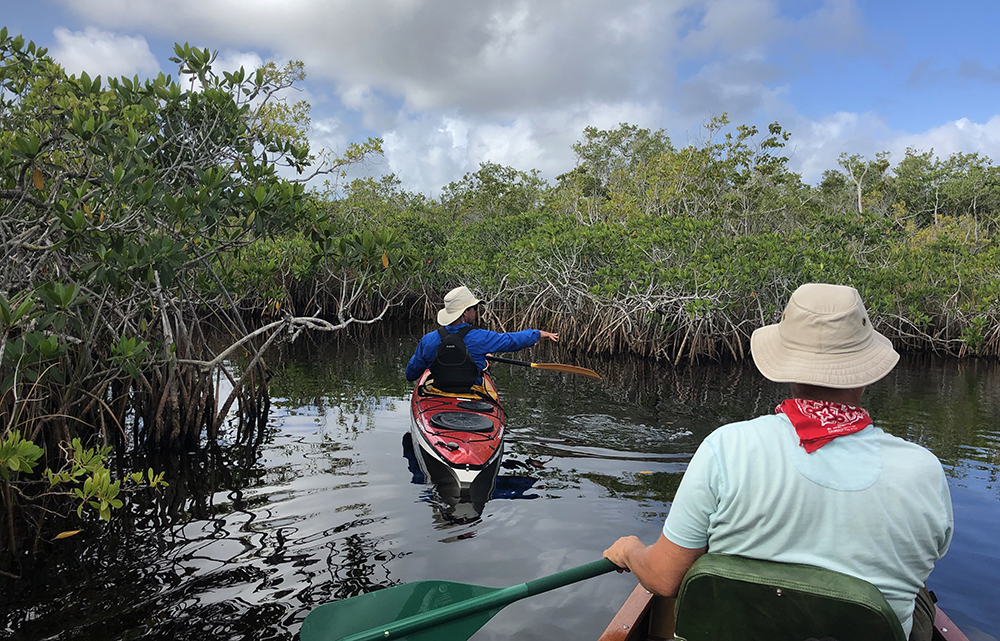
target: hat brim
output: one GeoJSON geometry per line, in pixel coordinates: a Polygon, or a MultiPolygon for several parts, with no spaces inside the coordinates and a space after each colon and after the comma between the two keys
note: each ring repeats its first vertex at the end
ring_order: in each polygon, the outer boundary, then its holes
{"type": "Polygon", "coordinates": [[[777,324],[758,328],[751,336],[751,354],[758,369],[768,379],[776,382],[805,384],[840,389],[851,389],[869,385],[879,380],[889,373],[898,362],[899,357],[888,338],[877,332],[872,332],[870,343],[860,350],[850,353],[818,353],[788,348],[781,341],[777,324]]]}
{"type": "Polygon", "coordinates": [[[438,324],[444,326],[450,325],[454,321],[461,316],[464,311],[463,309],[461,312],[454,313],[450,313],[445,310],[439,310],[437,317],[438,324]]]}
{"type": "Polygon", "coordinates": [[[437,316],[438,324],[444,327],[451,324],[456,320],[461,317],[468,308],[480,304],[480,300],[473,297],[465,300],[466,301],[461,301],[464,305],[460,310],[450,312],[446,309],[440,309],[437,316]]]}

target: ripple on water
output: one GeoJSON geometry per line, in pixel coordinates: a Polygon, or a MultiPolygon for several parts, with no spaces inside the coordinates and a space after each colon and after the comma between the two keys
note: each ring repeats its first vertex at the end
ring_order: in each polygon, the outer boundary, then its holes
{"type": "MultiPolygon", "coordinates": [[[[595,560],[617,537],[632,533],[651,543],[659,535],[672,492],[699,440],[723,422],[770,411],[785,390],[763,381],[751,366],[666,368],[654,378],[621,374],[606,385],[582,384],[512,370],[504,374],[503,391],[512,411],[507,450],[492,498],[470,512],[457,513],[434,485],[419,482],[403,453],[409,418],[399,373],[414,344],[409,338],[364,346],[346,340],[328,348],[312,344],[294,364],[303,390],[274,388],[287,402],[276,401],[260,446],[253,450],[223,442],[223,463],[199,458],[190,477],[176,478],[161,502],[138,508],[136,531],[94,523],[78,536],[62,541],[15,585],[0,576],[0,588],[11,603],[0,621],[0,634],[26,639],[106,640],[196,638],[204,641],[292,639],[311,607],[402,582],[435,579],[504,587],[595,560]]],[[[1000,375],[989,368],[900,364],[898,373],[871,388],[872,411],[893,432],[925,444],[947,463],[955,503],[956,531],[952,547],[929,581],[949,615],[968,632],[1000,632],[996,570],[1000,565],[1000,489],[998,474],[1000,375]]],[[[531,598],[506,608],[475,636],[478,641],[506,639],[596,638],[632,588],[634,579],[613,573],[531,598]]]]}
{"type": "Polygon", "coordinates": [[[624,421],[620,418],[605,414],[573,414],[561,419],[553,426],[563,440],[569,444],[587,444],[600,443],[610,448],[625,452],[655,453],[660,452],[676,452],[694,448],[697,444],[691,442],[692,431],[684,427],[671,423],[647,424],[624,421]]]}

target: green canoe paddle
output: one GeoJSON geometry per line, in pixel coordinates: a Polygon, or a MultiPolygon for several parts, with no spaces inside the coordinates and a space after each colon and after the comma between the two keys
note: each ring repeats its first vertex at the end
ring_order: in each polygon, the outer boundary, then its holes
{"type": "Polygon", "coordinates": [[[412,641],[465,641],[504,607],[518,600],[617,570],[617,566],[606,558],[508,588],[497,588],[442,581],[420,581],[403,584],[316,607],[304,619],[300,632],[300,641],[371,641],[397,639],[412,641]]]}

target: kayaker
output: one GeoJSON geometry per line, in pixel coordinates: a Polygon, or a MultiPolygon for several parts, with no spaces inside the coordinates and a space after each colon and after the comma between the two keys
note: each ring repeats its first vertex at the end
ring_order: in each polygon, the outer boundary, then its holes
{"type": "Polygon", "coordinates": [[[634,536],[620,538],[603,554],[619,566],[630,569],[647,589],[664,596],[675,596],[686,571],[706,551],[784,562],[808,564],[856,576],[874,584],[883,593],[912,641],[931,640],[934,606],[923,584],[950,544],[953,528],[952,504],[945,475],[939,460],[928,450],[875,428],[867,411],[860,406],[863,389],[887,375],[899,359],[889,340],[873,329],[858,291],[851,287],[813,283],[800,286],[791,296],[779,323],[756,329],[751,338],[751,354],[762,375],[775,382],[790,383],[791,398],[780,403],[773,414],[726,425],[714,431],[701,443],[684,474],[658,540],[648,547],[634,536]]]}
{"type": "Polygon", "coordinates": [[[416,381],[426,369],[431,369],[434,387],[443,391],[466,391],[482,382],[482,371],[486,366],[486,354],[515,351],[535,345],[541,338],[558,341],[558,334],[535,329],[504,333],[470,327],[477,317],[477,306],[481,303],[465,285],[448,291],[444,298],[444,307],[438,313],[437,318],[440,328],[423,336],[407,365],[405,374],[408,381],[416,381]]]}

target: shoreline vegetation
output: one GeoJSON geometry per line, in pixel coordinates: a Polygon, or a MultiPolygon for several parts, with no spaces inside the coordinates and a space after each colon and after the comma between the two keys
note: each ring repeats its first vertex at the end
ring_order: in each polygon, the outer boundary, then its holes
{"type": "Polygon", "coordinates": [[[255,71],[215,72],[212,51],[176,45],[177,76],[148,79],[69,76],[41,48],[0,28],[0,241],[5,257],[0,276],[0,551],[36,550],[88,520],[107,519],[133,494],[161,491],[168,481],[145,462],[181,450],[260,442],[268,414],[269,347],[308,331],[336,332],[389,319],[423,321],[437,310],[441,293],[462,282],[487,299],[484,324],[502,330],[538,325],[560,333],[568,348],[591,354],[627,354],[662,360],[745,358],[752,329],[776,321],[790,292],[806,281],[851,284],[861,292],[874,323],[901,351],[1000,357],[1000,245],[1000,173],[989,158],[966,153],[939,160],[932,152],[908,150],[903,159],[843,154],[818,185],[804,184],[783,155],[792,135],[775,122],[764,131],[720,117],[708,121],[700,143],[676,148],[666,133],[624,124],[610,131],[588,127],[574,148],[578,163],[551,183],[532,172],[486,162],[433,197],[405,191],[397,177],[347,178],[382,152],[380,139],[351,145],[340,155],[308,148],[309,105],[287,102],[288,91],[304,78],[301,63],[269,64],[255,71]]]}

